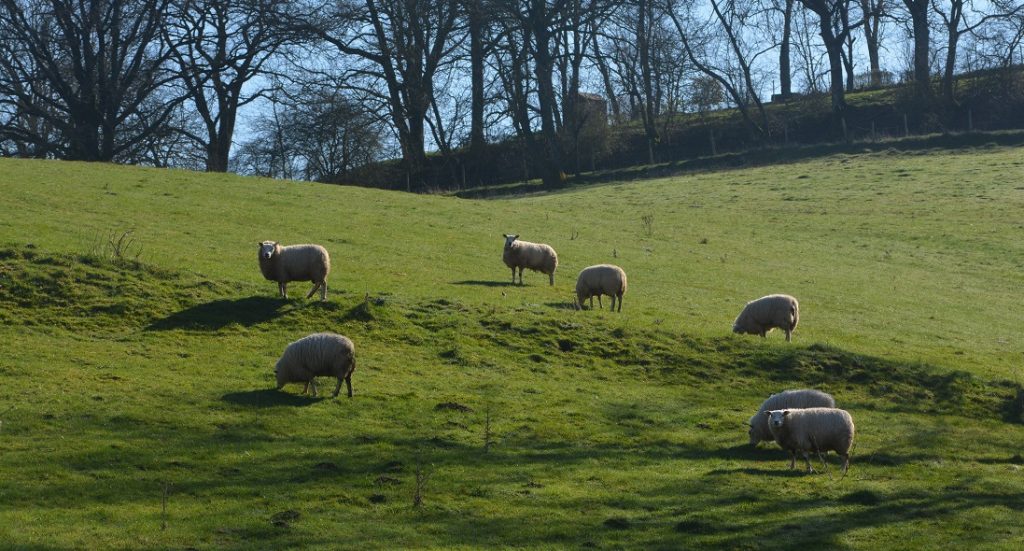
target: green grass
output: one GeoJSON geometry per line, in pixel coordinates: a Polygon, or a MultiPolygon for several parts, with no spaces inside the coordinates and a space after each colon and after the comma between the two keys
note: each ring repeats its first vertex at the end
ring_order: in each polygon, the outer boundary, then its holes
{"type": "Polygon", "coordinates": [[[984,147],[962,152],[845,154],[779,166],[572,189],[558,194],[483,201],[93,164],[0,160],[0,381],[0,546],[23,549],[112,548],[471,548],[489,546],[632,548],[888,548],[925,547],[1018,548],[1024,540],[1024,486],[1019,368],[1022,358],[1020,291],[1024,286],[1024,148],[984,147]],[[830,391],[858,422],[857,443],[850,475],[792,473],[779,449],[747,447],[744,422],[769,392],[809,385],[830,391]],[[359,356],[352,400],[302,397],[296,385],[273,391],[272,365],[287,342],[321,329],[353,337],[359,356]],[[265,239],[322,243],[332,252],[329,303],[301,300],[309,284],[292,283],[290,301],[279,300],[256,268],[255,243],[265,239]],[[802,318],[793,343],[730,335],[730,323],[745,302],[773,291],[800,297],[802,318]],[[574,275],[584,266],[601,262],[619,263],[631,276],[622,314],[569,310],[574,275]],[[526,287],[512,286],[500,258],[502,232],[551,243],[561,254],[555,288],[541,274],[526,273],[526,287]],[[138,258],[113,258],[104,241],[129,229],[141,248],[138,258]],[[421,507],[413,507],[417,472],[426,477],[421,507]]]}

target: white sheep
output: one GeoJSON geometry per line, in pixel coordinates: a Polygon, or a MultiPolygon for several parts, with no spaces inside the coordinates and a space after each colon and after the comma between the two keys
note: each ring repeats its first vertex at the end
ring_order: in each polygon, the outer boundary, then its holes
{"type": "Polygon", "coordinates": [[[557,254],[550,245],[518,240],[519,235],[503,234],[505,241],[502,258],[507,267],[512,269],[512,283],[515,284],[516,274],[516,269],[519,268],[519,283],[522,284],[522,273],[524,268],[543,273],[549,275],[549,282],[553,287],[554,281],[554,273],[558,264],[557,254]]]}
{"type": "Polygon", "coordinates": [[[733,333],[757,334],[765,338],[766,334],[775,328],[784,329],[787,341],[791,341],[791,336],[799,321],[799,305],[797,300],[792,296],[781,294],[773,294],[748,302],[733,323],[733,333]]]}
{"type": "Polygon", "coordinates": [[[324,332],[309,335],[289,344],[274,367],[278,390],[289,382],[302,382],[306,383],[302,394],[306,394],[311,383],[313,388],[313,397],[318,395],[315,377],[322,376],[336,377],[338,382],[332,396],[338,397],[343,379],[347,386],[348,396],[352,398],[351,376],[356,367],[354,344],[351,340],[344,336],[332,333],[324,332]]]}
{"type": "Polygon", "coordinates": [[[326,279],[330,271],[330,258],[326,249],[319,245],[309,244],[282,246],[277,242],[265,241],[259,244],[259,265],[262,273],[267,280],[278,282],[280,297],[287,298],[287,283],[291,281],[310,281],[315,285],[306,296],[307,300],[320,288],[321,301],[326,301],[327,285],[326,279]]]}
{"type": "Polygon", "coordinates": [[[835,408],[835,401],[832,396],[822,391],[811,389],[800,389],[796,390],[787,390],[770,396],[763,402],[758,410],[749,420],[749,431],[750,445],[755,446],[762,441],[774,441],[768,425],[768,417],[763,413],[773,410],[819,407],[835,408]]]}
{"type": "Polygon", "coordinates": [[[794,469],[797,450],[801,453],[806,462],[807,472],[813,472],[807,452],[826,453],[831,450],[836,452],[842,459],[842,472],[846,472],[849,465],[849,456],[853,442],[855,430],[854,423],[849,413],[841,409],[817,407],[819,408],[773,410],[764,413],[768,418],[770,431],[781,447],[789,452],[791,458],[790,469],[794,469]]]}
{"type": "Polygon", "coordinates": [[[608,295],[612,297],[611,310],[615,311],[616,299],[618,300],[618,311],[621,312],[623,294],[627,291],[627,276],[623,269],[615,265],[601,264],[587,267],[581,270],[577,279],[576,289],[577,301],[575,305],[576,309],[583,309],[583,304],[586,299],[590,298],[590,308],[593,309],[593,297],[598,296],[599,306],[603,308],[601,301],[601,295],[608,295]]]}

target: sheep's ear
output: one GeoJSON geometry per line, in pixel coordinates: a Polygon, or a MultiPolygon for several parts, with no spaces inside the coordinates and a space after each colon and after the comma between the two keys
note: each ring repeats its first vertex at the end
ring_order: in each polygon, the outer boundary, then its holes
{"type": "Polygon", "coordinates": [[[771,411],[765,411],[764,413],[765,415],[770,417],[771,415],[771,411]]]}
{"type": "Polygon", "coordinates": [[[503,237],[507,238],[510,237],[508,234],[503,234],[502,233],[503,237]]]}
{"type": "Polygon", "coordinates": [[[519,238],[519,234],[512,235],[513,239],[517,239],[519,238]]]}
{"type": "Polygon", "coordinates": [[[788,416],[790,413],[790,411],[788,410],[784,410],[783,412],[783,416],[788,416]]]}

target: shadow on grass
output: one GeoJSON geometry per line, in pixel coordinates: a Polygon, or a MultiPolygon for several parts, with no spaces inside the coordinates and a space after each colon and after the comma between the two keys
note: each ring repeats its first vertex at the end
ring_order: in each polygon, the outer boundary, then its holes
{"type": "Polygon", "coordinates": [[[576,309],[575,304],[570,301],[563,301],[559,302],[548,302],[544,304],[548,307],[559,310],[566,310],[575,311],[576,309]]]}
{"type": "Polygon", "coordinates": [[[270,321],[290,311],[289,301],[282,299],[265,297],[248,297],[240,299],[222,299],[190,307],[153,322],[146,329],[151,330],[170,330],[181,329],[204,330],[216,330],[232,324],[251,326],[270,321]]]}
{"type": "Polygon", "coordinates": [[[508,287],[519,286],[508,281],[500,281],[474,280],[464,280],[460,281],[455,281],[450,284],[457,285],[481,286],[484,287],[508,287]]]}
{"type": "Polygon", "coordinates": [[[257,389],[257,390],[234,392],[223,395],[222,400],[236,405],[259,408],[282,406],[308,406],[319,402],[325,399],[322,395],[318,397],[313,397],[309,395],[292,394],[283,390],[271,389],[257,389]]]}

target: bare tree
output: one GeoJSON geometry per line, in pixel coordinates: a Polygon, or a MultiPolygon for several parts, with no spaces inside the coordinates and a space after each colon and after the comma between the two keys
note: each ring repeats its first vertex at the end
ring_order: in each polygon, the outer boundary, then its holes
{"type": "Polygon", "coordinates": [[[831,101],[833,113],[839,116],[846,110],[844,75],[844,53],[843,49],[851,32],[864,23],[863,18],[852,23],[850,15],[853,0],[800,0],[803,5],[817,16],[819,25],[819,32],[825,47],[829,60],[831,101]]]}
{"type": "Polygon", "coordinates": [[[460,19],[460,0],[357,0],[334,2],[316,1],[301,11],[295,9],[289,19],[291,30],[311,34],[342,56],[343,81],[373,96],[386,109],[399,142],[408,177],[418,179],[426,160],[425,139],[426,121],[434,94],[433,80],[441,66],[453,60],[452,52],[459,46],[452,41],[460,19]]]}
{"type": "Polygon", "coordinates": [[[159,105],[146,102],[156,91],[164,88],[174,76],[166,67],[167,52],[159,38],[160,28],[165,24],[168,0],[0,0],[0,88],[8,118],[0,125],[0,136],[28,145],[35,151],[75,160],[112,161],[134,149],[168,120],[182,98],[169,97],[159,105]]]}
{"type": "Polygon", "coordinates": [[[737,3],[710,0],[710,7],[713,15],[701,24],[696,21],[699,16],[693,12],[681,13],[674,4],[670,3],[667,13],[674,25],[689,60],[699,71],[718,82],[737,107],[752,137],[761,138],[767,134],[767,116],[758,94],[759,86],[754,82],[753,63],[759,56],[771,50],[773,45],[760,43],[751,46],[744,39],[745,34],[742,28],[748,17],[737,10],[737,3]],[[726,54],[717,56],[712,53],[721,48],[726,54]],[[751,112],[751,105],[757,110],[757,120],[751,112]],[[684,25],[684,16],[691,27],[684,25]],[[718,48],[720,42],[724,47],[718,48]]]}
{"type": "Polygon", "coordinates": [[[1009,18],[1016,14],[1024,12],[1024,4],[1013,5],[1009,4],[990,3],[988,13],[981,12],[974,4],[973,0],[932,0],[932,8],[941,18],[947,34],[947,42],[946,53],[941,85],[943,99],[950,104],[954,102],[954,84],[958,45],[963,35],[974,32],[987,22],[998,19],[1009,18]]]}
{"type": "Polygon", "coordinates": [[[205,167],[207,171],[226,172],[239,109],[263,95],[261,89],[244,94],[245,86],[263,73],[266,64],[287,39],[284,33],[274,30],[282,0],[173,0],[172,15],[164,29],[164,37],[177,65],[181,80],[203,126],[202,133],[184,132],[206,150],[205,167]]]}

